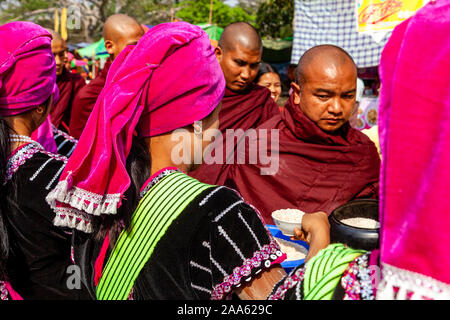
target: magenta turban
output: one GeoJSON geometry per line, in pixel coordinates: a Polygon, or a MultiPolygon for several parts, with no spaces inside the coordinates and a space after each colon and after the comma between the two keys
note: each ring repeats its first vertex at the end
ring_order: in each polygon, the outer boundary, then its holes
{"type": "Polygon", "coordinates": [[[53,94],[56,101],[58,92],[56,81],[55,61],[51,49],[51,34],[43,28],[31,22],[24,22],[18,21],[5,24],[0,27],[0,116],[12,116],[26,112],[35,108],[43,103],[53,94]]]}
{"type": "Polygon", "coordinates": [[[140,137],[147,137],[163,134],[188,125],[205,118],[217,107],[223,96],[225,88],[225,80],[208,36],[201,28],[184,22],[159,24],[148,31],[135,46],[128,46],[114,61],[108,73],[106,84],[100,95],[74,152],[68,162],[57,186],[49,195],[47,199],[57,213],[54,224],[72,227],[89,232],[89,214],[99,215],[116,213],[124,193],[130,185],[130,178],[126,170],[126,159],[130,151],[133,135],[136,131],[140,137]]]}

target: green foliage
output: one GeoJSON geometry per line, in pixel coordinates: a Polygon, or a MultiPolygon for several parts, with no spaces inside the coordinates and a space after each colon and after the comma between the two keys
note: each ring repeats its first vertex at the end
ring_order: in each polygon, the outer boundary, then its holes
{"type": "Polygon", "coordinates": [[[256,21],[256,27],[262,37],[273,38],[284,38],[293,36],[294,0],[267,0],[261,4],[257,12],[256,21]]]}
{"type": "MultiPolygon", "coordinates": [[[[212,23],[221,27],[225,27],[234,22],[243,21],[251,23],[254,21],[255,17],[247,13],[240,7],[231,7],[218,0],[213,0],[213,6],[212,23]]],[[[177,18],[188,22],[194,24],[208,23],[210,10],[210,0],[201,0],[195,1],[189,0],[191,1],[184,1],[179,4],[179,9],[176,14],[177,18]]]]}

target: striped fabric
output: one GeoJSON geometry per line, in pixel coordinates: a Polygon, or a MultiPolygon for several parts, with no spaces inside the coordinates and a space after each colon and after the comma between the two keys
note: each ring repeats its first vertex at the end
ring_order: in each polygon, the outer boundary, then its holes
{"type": "Polygon", "coordinates": [[[384,46],[391,35],[390,31],[385,33],[379,42],[375,41],[371,35],[358,32],[356,4],[356,0],[295,0],[294,35],[291,63],[296,64],[305,51],[315,46],[323,44],[332,44],[340,47],[347,51],[353,58],[359,68],[377,66],[384,46]]]}
{"type": "Polygon", "coordinates": [[[331,300],[335,289],[338,285],[342,275],[352,261],[367,251],[362,250],[356,250],[346,247],[342,244],[330,244],[327,248],[322,250],[307,263],[303,283],[303,300],[331,300]]]}
{"type": "Polygon", "coordinates": [[[212,186],[200,182],[180,172],[175,172],[165,177],[147,192],[132,217],[131,230],[124,230],[121,234],[106,265],[99,283],[96,293],[99,300],[124,300],[128,298],[134,283],[140,272],[151,255],[158,242],[172,223],[193,199],[202,192],[212,186]]]}

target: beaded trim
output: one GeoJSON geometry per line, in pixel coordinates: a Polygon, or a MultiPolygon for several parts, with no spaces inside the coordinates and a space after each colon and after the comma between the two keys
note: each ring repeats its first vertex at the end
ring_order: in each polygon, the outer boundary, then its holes
{"type": "Polygon", "coordinates": [[[28,143],[16,151],[9,159],[7,163],[6,174],[5,179],[2,185],[5,185],[25,162],[29,159],[33,157],[35,153],[44,151],[40,145],[36,143],[28,143]]]}
{"type": "Polygon", "coordinates": [[[251,274],[254,269],[258,269],[254,274],[258,274],[264,268],[269,268],[274,263],[280,259],[283,255],[278,244],[274,241],[263,246],[259,251],[255,252],[252,258],[245,259],[241,267],[236,267],[233,271],[233,273],[224,277],[223,282],[215,286],[211,294],[211,300],[221,300],[228,297],[233,287],[239,287],[242,283],[244,281],[248,282],[252,280],[251,274]]]}
{"type": "Polygon", "coordinates": [[[376,300],[408,300],[430,299],[439,300],[450,300],[450,285],[427,276],[414,272],[399,268],[383,263],[382,264],[382,280],[377,291],[376,300]]]}
{"type": "Polygon", "coordinates": [[[79,143],[78,142],[78,140],[66,133],[65,132],[58,129],[52,124],[52,129],[54,136],[55,141],[59,136],[62,136],[64,139],[69,141],[75,144],[79,143]]]}
{"type": "Polygon", "coordinates": [[[5,283],[4,281],[0,281],[0,300],[9,300],[8,295],[8,291],[5,285],[5,283]]]}
{"type": "Polygon", "coordinates": [[[150,180],[150,182],[144,187],[140,193],[141,198],[155,185],[161,180],[168,175],[174,172],[182,172],[181,170],[177,169],[165,169],[160,173],[150,180]]]}
{"type": "Polygon", "coordinates": [[[374,300],[372,280],[370,276],[370,270],[368,266],[369,257],[370,253],[366,253],[358,257],[353,261],[350,264],[343,274],[341,280],[341,284],[345,291],[345,294],[343,300],[374,300]]]}
{"type": "Polygon", "coordinates": [[[296,290],[297,299],[301,301],[301,298],[300,287],[303,280],[304,279],[305,267],[303,267],[296,270],[292,274],[288,276],[283,280],[284,282],[277,288],[275,292],[268,297],[268,300],[283,300],[287,291],[291,289],[296,286],[300,290],[296,290]]]}

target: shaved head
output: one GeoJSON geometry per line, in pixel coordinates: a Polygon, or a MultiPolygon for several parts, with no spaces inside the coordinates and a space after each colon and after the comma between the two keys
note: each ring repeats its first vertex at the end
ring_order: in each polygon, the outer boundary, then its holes
{"type": "Polygon", "coordinates": [[[52,52],[55,58],[56,68],[56,73],[58,76],[62,74],[66,63],[67,63],[68,59],[68,47],[65,40],[62,37],[59,33],[51,29],[46,29],[52,36],[51,46],[52,50],[52,52]]]}
{"type": "Polygon", "coordinates": [[[105,42],[105,46],[107,50],[110,55],[111,59],[115,59],[126,46],[129,45],[136,44],[141,37],[144,33],[144,31],[139,23],[133,18],[124,14],[114,14],[109,17],[106,21],[103,28],[103,35],[105,42]]]}
{"type": "Polygon", "coordinates": [[[63,41],[63,39],[61,35],[57,32],[51,29],[46,28],[46,29],[52,36],[52,41],[63,41]]]}
{"type": "Polygon", "coordinates": [[[355,108],[357,71],[357,68],[351,56],[344,50],[338,47],[331,45],[319,45],[305,52],[298,63],[296,82],[290,83],[293,90],[294,102],[305,115],[321,129],[326,132],[335,132],[347,123],[355,108]]]}
{"type": "Polygon", "coordinates": [[[300,85],[304,84],[307,80],[310,75],[314,73],[317,68],[321,66],[330,66],[332,65],[336,67],[347,64],[351,64],[357,73],[357,68],[355,63],[353,59],[346,51],[339,47],[332,45],[320,45],[312,48],[306,51],[302,56],[299,61],[296,71],[296,82],[300,85]]]}
{"type": "Polygon", "coordinates": [[[255,78],[258,72],[262,55],[262,42],[256,30],[250,24],[243,22],[239,22],[228,25],[224,30],[219,41],[219,43],[215,50],[215,53],[225,77],[227,88],[231,90],[240,92],[246,90],[255,78]]]}
{"type": "Polygon", "coordinates": [[[262,51],[262,41],[255,28],[249,24],[245,22],[237,22],[229,25],[225,28],[220,38],[218,46],[222,48],[223,51],[231,50],[235,50],[236,46],[239,45],[251,51],[262,51]]]}

